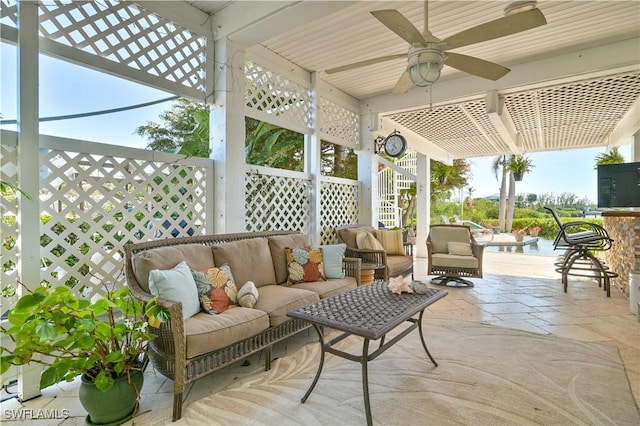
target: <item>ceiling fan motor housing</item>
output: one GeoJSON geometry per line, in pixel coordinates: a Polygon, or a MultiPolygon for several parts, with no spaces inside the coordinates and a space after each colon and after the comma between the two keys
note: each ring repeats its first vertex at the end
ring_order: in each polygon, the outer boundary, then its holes
{"type": "Polygon", "coordinates": [[[437,81],[444,63],[444,56],[442,50],[438,47],[436,43],[428,43],[426,44],[415,44],[410,47],[408,55],[408,63],[407,70],[413,83],[419,87],[427,86],[437,81]]]}

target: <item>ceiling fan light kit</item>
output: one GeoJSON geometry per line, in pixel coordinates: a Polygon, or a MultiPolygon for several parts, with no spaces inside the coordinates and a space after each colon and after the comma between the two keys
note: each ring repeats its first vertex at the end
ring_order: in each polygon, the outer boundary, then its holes
{"type": "Polygon", "coordinates": [[[430,85],[439,79],[444,62],[444,54],[438,49],[427,46],[427,48],[420,45],[415,45],[410,48],[408,59],[408,65],[407,70],[413,84],[419,87],[424,87],[430,85]]]}

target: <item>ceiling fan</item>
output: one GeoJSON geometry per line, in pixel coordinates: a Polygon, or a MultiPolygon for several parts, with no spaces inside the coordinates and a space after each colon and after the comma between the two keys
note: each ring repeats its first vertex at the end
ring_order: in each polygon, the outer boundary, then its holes
{"type": "Polygon", "coordinates": [[[540,10],[536,8],[536,1],[521,1],[510,4],[505,10],[505,16],[463,31],[442,40],[434,36],[428,29],[428,0],[424,4],[424,33],[420,32],[409,20],[396,10],[381,10],[370,13],[388,28],[410,44],[408,53],[391,55],[359,62],[327,70],[326,73],[330,74],[401,58],[408,57],[408,65],[393,89],[394,94],[406,93],[413,85],[424,87],[438,80],[442,68],[444,64],[473,75],[492,80],[497,80],[507,74],[510,70],[500,65],[470,56],[451,52],[449,50],[517,33],[546,24],[546,19],[540,10]]]}

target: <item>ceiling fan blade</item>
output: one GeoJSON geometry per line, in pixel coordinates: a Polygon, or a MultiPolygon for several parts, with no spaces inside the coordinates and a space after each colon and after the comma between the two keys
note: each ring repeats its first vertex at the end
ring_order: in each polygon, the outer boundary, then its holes
{"type": "Polygon", "coordinates": [[[397,59],[402,59],[407,57],[407,53],[400,54],[390,55],[358,62],[326,70],[324,71],[328,74],[331,74],[339,72],[379,63],[397,59]]]}
{"type": "Polygon", "coordinates": [[[464,72],[480,77],[492,80],[497,80],[510,72],[510,69],[500,65],[474,57],[450,52],[445,52],[445,64],[464,72]]]}
{"type": "Polygon", "coordinates": [[[500,18],[465,30],[447,38],[442,41],[445,50],[452,49],[494,39],[513,34],[537,27],[546,24],[546,20],[540,9],[533,9],[525,12],[517,13],[500,18]]]}
{"type": "Polygon", "coordinates": [[[424,43],[425,41],[421,33],[409,20],[396,10],[382,10],[378,11],[369,12],[388,28],[409,43],[413,44],[416,43],[424,43]]]}
{"type": "Polygon", "coordinates": [[[403,94],[409,91],[413,85],[409,73],[405,70],[397,82],[392,92],[394,94],[403,94]]]}

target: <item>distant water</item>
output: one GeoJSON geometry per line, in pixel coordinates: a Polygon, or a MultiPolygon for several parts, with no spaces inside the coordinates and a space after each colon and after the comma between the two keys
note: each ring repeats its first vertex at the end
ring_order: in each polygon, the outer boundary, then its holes
{"type": "Polygon", "coordinates": [[[525,254],[540,255],[556,256],[560,255],[563,251],[553,250],[553,242],[554,241],[540,238],[535,242],[521,246],[486,246],[484,251],[490,252],[521,253],[525,254]]]}

